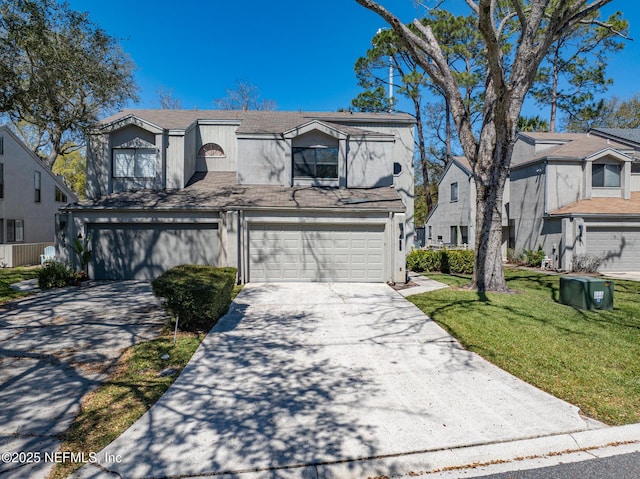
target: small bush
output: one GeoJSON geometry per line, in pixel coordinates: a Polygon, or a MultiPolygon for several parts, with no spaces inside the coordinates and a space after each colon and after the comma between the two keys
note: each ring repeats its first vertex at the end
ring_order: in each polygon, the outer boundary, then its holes
{"type": "Polygon", "coordinates": [[[181,265],[168,270],[152,282],[153,293],[157,296],[163,298],[163,305],[173,316],[179,318],[178,328],[185,331],[208,331],[227,310],[231,302],[231,297],[236,278],[236,268],[219,268],[211,266],[193,265],[181,265]]]}
{"type": "Polygon", "coordinates": [[[537,250],[524,250],[524,256],[526,259],[525,265],[533,267],[540,267],[546,255],[544,250],[540,244],[537,250]]]}
{"type": "Polygon", "coordinates": [[[414,250],[409,253],[407,257],[407,269],[416,272],[438,272],[458,274],[473,274],[474,256],[473,250],[452,250],[442,249],[440,250],[414,250]]]}
{"type": "Polygon", "coordinates": [[[572,271],[575,272],[593,273],[597,273],[603,261],[603,258],[598,256],[583,254],[585,255],[577,255],[572,258],[572,271]]]}
{"type": "Polygon", "coordinates": [[[69,265],[58,261],[51,261],[46,263],[43,267],[38,270],[38,284],[40,289],[47,289],[64,287],[74,282],[77,278],[75,271],[71,269],[69,265]]]}

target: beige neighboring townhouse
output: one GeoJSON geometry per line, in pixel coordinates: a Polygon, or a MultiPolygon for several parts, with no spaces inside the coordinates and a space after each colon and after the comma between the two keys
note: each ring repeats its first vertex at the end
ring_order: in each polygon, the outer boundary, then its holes
{"type": "Polygon", "coordinates": [[[8,266],[16,266],[19,262],[16,255],[15,264],[10,246],[28,244],[54,243],[56,235],[56,218],[59,208],[70,202],[75,202],[77,198],[58,176],[54,173],[4,124],[0,129],[0,244],[4,245],[1,249],[2,261],[8,266]]]}
{"type": "MultiPolygon", "coordinates": [[[[573,258],[587,255],[602,258],[601,271],[640,270],[640,164],[636,161],[637,147],[635,130],[612,131],[598,130],[587,134],[557,133],[521,133],[515,145],[503,208],[503,251],[512,248],[517,252],[542,246],[555,268],[571,271],[573,258]]],[[[433,243],[460,244],[466,238],[473,247],[473,234],[475,219],[474,185],[469,164],[462,159],[455,159],[446,169],[440,184],[438,205],[426,221],[427,238],[431,234],[433,243]],[[458,201],[451,200],[455,183],[458,187],[458,201]]]]}
{"type": "Polygon", "coordinates": [[[72,237],[90,237],[93,251],[88,274],[95,279],[150,279],[179,264],[190,263],[238,267],[239,281],[331,281],[404,282],[407,245],[413,245],[414,119],[410,115],[338,112],[223,111],[168,110],[127,110],[102,121],[89,136],[87,166],[87,200],[66,207],[58,236],[60,243],[72,237]]]}

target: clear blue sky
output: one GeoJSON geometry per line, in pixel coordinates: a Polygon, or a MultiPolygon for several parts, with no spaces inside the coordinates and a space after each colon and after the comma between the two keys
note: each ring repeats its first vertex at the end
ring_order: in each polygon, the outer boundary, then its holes
{"type": "MultiPolygon", "coordinates": [[[[278,110],[304,110],[331,111],[349,106],[351,100],[359,91],[353,70],[354,62],[369,49],[371,39],[378,29],[387,26],[378,16],[357,4],[355,0],[280,0],[276,1],[166,0],[68,0],[74,10],[89,12],[90,18],[115,37],[137,65],[136,78],[140,88],[140,103],[131,107],[154,108],[159,106],[157,90],[160,86],[173,90],[173,96],[181,100],[183,108],[211,109],[215,98],[224,97],[237,80],[248,81],[258,86],[264,98],[276,101],[278,110]]],[[[609,75],[616,81],[607,94],[625,98],[640,91],[640,4],[634,0],[615,0],[604,9],[606,14],[620,9],[631,24],[631,40],[623,52],[610,58],[609,75]]],[[[423,11],[415,6],[414,0],[385,0],[383,4],[407,23],[423,11]]],[[[462,0],[447,0],[444,5],[460,13],[468,11],[462,0]]],[[[530,104],[523,113],[528,114],[540,113],[530,104]]]]}

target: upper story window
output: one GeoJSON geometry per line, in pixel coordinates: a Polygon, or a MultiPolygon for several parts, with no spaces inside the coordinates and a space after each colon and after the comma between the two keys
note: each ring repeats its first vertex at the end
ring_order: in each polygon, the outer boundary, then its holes
{"type": "Polygon", "coordinates": [[[0,155],[3,155],[4,153],[4,137],[0,137],[0,155]]]}
{"type": "Polygon", "coordinates": [[[621,186],[621,172],[622,164],[592,164],[592,187],[608,187],[617,188],[621,186]]]}
{"type": "Polygon", "coordinates": [[[113,150],[113,177],[120,178],[154,178],[156,175],[156,166],[157,154],[156,149],[146,148],[119,148],[113,150]]]}
{"type": "Polygon", "coordinates": [[[0,163],[0,198],[4,198],[4,163],[0,163]]]}
{"type": "Polygon", "coordinates": [[[292,147],[293,159],[293,172],[294,178],[333,179],[338,179],[338,147],[292,147]]]}
{"type": "Polygon", "coordinates": [[[41,202],[41,172],[37,171],[35,172],[34,173],[34,189],[35,193],[34,195],[34,199],[37,203],[41,202]]]}
{"type": "Polygon", "coordinates": [[[217,157],[225,157],[225,152],[221,146],[215,143],[207,143],[201,147],[198,153],[198,157],[204,157],[208,158],[217,157]]]}
{"type": "Polygon", "coordinates": [[[459,201],[458,200],[458,184],[457,182],[450,184],[451,192],[451,197],[450,201],[453,202],[459,201]]]}
{"type": "Polygon", "coordinates": [[[55,201],[59,202],[63,202],[66,203],[67,201],[67,197],[65,193],[56,186],[55,189],[55,201]]]}

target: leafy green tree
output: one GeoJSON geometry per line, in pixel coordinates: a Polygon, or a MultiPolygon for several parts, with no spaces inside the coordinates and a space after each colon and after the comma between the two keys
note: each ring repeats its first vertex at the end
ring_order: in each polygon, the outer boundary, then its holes
{"type": "Polygon", "coordinates": [[[54,173],[63,177],[66,184],[80,199],[84,199],[86,195],[86,157],[83,150],[76,149],[66,154],[60,156],[54,165],[52,169],[54,173]]]}
{"type": "Polygon", "coordinates": [[[527,117],[520,116],[518,120],[518,130],[522,132],[549,132],[549,123],[545,120],[536,115],[537,116],[527,117]]]}
{"type": "Polygon", "coordinates": [[[603,93],[613,81],[605,75],[609,56],[623,48],[625,44],[622,37],[626,37],[629,27],[628,22],[623,19],[621,12],[616,12],[602,23],[599,19],[596,11],[583,22],[579,23],[565,35],[554,42],[539,69],[531,93],[540,106],[550,106],[549,131],[556,131],[558,111],[565,113],[570,119],[581,114],[582,110],[593,108],[592,104],[596,94],[603,93]]]}
{"type": "MultiPolygon", "coordinates": [[[[514,145],[517,137],[517,123],[524,100],[535,80],[537,70],[544,60],[553,44],[612,0],[530,0],[526,1],[480,0],[465,0],[476,20],[477,29],[480,33],[484,63],[481,124],[478,132],[474,127],[473,113],[464,95],[464,89],[447,60],[442,43],[429,24],[413,21],[417,34],[384,7],[372,0],[355,0],[361,5],[377,13],[389,23],[416,62],[443,93],[449,105],[463,151],[472,168],[476,192],[475,255],[472,287],[480,291],[507,291],[502,262],[502,208],[503,194],[514,145]]],[[[441,9],[441,1],[435,9],[441,9]]]]}
{"type": "Polygon", "coordinates": [[[621,100],[615,96],[606,100],[602,100],[588,108],[584,109],[581,113],[570,120],[567,127],[568,131],[579,132],[587,132],[593,128],[618,128],[633,129],[640,128],[640,94],[637,94],[626,100],[621,100]]]}
{"type": "Polygon", "coordinates": [[[45,135],[35,151],[49,168],[53,166],[58,156],[67,152],[65,145],[80,144],[87,130],[105,113],[120,108],[128,101],[136,98],[136,87],[132,76],[133,64],[123,52],[114,38],[89,20],[87,14],[71,10],[67,3],[50,0],[0,0],[0,81],[3,87],[0,91],[0,111],[15,123],[22,121],[32,125],[45,135]]]}
{"type": "MultiPolygon", "coordinates": [[[[439,87],[433,83],[417,63],[394,30],[379,30],[372,40],[372,48],[367,51],[365,56],[358,59],[354,67],[359,86],[365,90],[352,101],[352,107],[360,111],[392,111],[398,100],[386,96],[386,88],[393,82],[398,94],[409,100],[411,107],[409,113],[415,116],[417,125],[416,142],[420,167],[421,184],[428,185],[432,182],[429,173],[434,162],[446,162],[452,155],[452,144],[455,140],[447,101],[439,87]],[[394,76],[389,76],[389,68],[394,76]]],[[[429,26],[443,43],[446,60],[455,73],[457,79],[465,89],[467,102],[477,104],[476,90],[481,83],[482,73],[479,36],[471,17],[455,16],[444,10],[436,10],[420,21],[429,26]]],[[[431,188],[426,188],[424,197],[428,214],[433,207],[431,188]]],[[[419,34],[415,27],[408,25],[409,29],[419,34]]],[[[416,224],[421,223],[416,217],[416,224]]]]}

